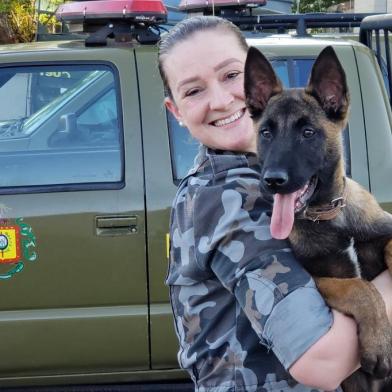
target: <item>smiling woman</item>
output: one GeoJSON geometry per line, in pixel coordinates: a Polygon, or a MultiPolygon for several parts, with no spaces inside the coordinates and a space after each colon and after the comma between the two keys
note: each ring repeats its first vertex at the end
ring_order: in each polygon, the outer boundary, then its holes
{"type": "Polygon", "coordinates": [[[250,118],[246,110],[245,99],[243,85],[243,73],[247,50],[247,45],[243,38],[239,39],[232,33],[227,35],[227,29],[234,29],[226,21],[213,30],[195,31],[187,39],[172,46],[161,46],[160,66],[169,94],[165,101],[167,107],[181,123],[185,125],[193,136],[206,146],[217,149],[249,152],[256,150],[255,135],[250,118]],[[192,50],[192,56],[188,56],[190,46],[192,50]]]}
{"type": "Polygon", "coordinates": [[[186,42],[177,45],[172,51],[172,57],[174,61],[166,62],[166,71],[169,75],[169,83],[173,86],[172,93],[173,98],[166,98],[166,106],[190,131],[192,135],[206,145],[213,148],[238,151],[255,151],[255,136],[249,116],[246,109],[243,85],[243,70],[246,57],[246,53],[238,44],[231,49],[230,57],[227,56],[227,49],[232,43],[232,37],[214,32],[205,32],[196,34],[186,42]],[[185,47],[191,43],[194,56],[190,57],[185,47]],[[208,50],[205,49],[205,42],[209,42],[208,50]],[[202,63],[197,59],[204,58],[202,63]]]}

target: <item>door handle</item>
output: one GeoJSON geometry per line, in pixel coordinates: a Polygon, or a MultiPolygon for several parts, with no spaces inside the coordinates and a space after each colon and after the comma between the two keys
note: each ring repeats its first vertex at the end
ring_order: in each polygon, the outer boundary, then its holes
{"type": "Polygon", "coordinates": [[[98,216],[95,218],[96,234],[100,236],[104,236],[106,235],[110,236],[119,235],[127,235],[134,234],[138,232],[137,220],[137,216],[133,215],[127,215],[125,216],[98,216]]]}

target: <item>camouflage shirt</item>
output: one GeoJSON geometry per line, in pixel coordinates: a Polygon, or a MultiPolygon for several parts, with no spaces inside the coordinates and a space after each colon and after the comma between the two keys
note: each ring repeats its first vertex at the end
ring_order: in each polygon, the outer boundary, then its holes
{"type": "Polygon", "coordinates": [[[318,390],[297,383],[290,375],[287,370],[308,348],[327,332],[332,323],[331,313],[317,290],[310,276],[295,260],[287,242],[271,238],[269,227],[271,203],[262,196],[259,189],[260,178],[255,154],[242,155],[203,149],[199,157],[199,163],[180,184],[174,201],[171,218],[171,243],[169,272],[166,283],[170,286],[170,295],[180,347],[178,358],[181,367],[189,372],[195,384],[195,390],[201,392],[240,392],[283,391],[309,392],[318,390]]]}

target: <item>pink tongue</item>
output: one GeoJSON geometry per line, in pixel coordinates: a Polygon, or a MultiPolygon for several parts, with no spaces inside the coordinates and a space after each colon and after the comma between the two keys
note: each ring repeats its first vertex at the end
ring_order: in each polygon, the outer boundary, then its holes
{"type": "Polygon", "coordinates": [[[295,203],[297,195],[297,191],[290,194],[274,194],[274,201],[270,229],[272,237],[278,239],[284,239],[288,237],[292,229],[294,221],[294,217],[295,203]]]}

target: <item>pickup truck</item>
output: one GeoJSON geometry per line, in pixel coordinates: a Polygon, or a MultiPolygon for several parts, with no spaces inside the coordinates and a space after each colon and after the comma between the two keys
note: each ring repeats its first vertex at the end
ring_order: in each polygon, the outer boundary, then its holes
{"type": "MultiPolygon", "coordinates": [[[[0,195],[0,387],[143,382],[174,382],[186,379],[176,360],[177,346],[167,288],[164,284],[168,260],[168,227],[170,208],[178,183],[192,164],[198,146],[166,111],[163,104],[164,91],[157,69],[157,45],[132,39],[126,42],[110,38],[102,45],[87,45],[84,39],[0,46],[0,195]]],[[[331,36],[323,39],[305,35],[248,33],[248,42],[262,51],[270,60],[284,84],[289,87],[304,86],[314,59],[326,45],[333,46],[347,74],[351,97],[351,117],[344,136],[347,174],[373,193],[385,209],[392,212],[392,188],[388,179],[392,170],[391,110],[384,77],[372,50],[360,43],[331,36]]]]}

